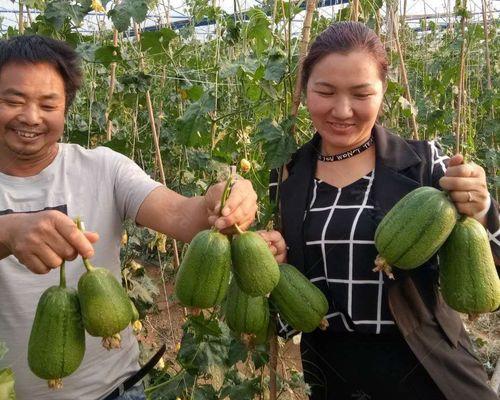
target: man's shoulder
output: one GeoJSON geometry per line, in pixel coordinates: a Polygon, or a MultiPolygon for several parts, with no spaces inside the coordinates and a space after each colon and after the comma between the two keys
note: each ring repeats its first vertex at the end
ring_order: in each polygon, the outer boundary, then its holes
{"type": "Polygon", "coordinates": [[[84,147],[78,144],[68,143],[61,144],[63,153],[64,153],[65,157],[73,161],[79,161],[84,163],[91,162],[103,165],[111,165],[128,160],[130,160],[125,156],[107,147],[101,146],[90,149],[84,147]]]}

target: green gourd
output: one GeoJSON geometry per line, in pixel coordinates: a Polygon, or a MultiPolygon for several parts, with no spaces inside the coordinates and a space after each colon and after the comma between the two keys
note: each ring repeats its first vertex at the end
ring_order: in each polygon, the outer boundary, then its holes
{"type": "Polygon", "coordinates": [[[379,253],[376,262],[377,270],[383,270],[391,277],[391,265],[403,269],[412,269],[423,264],[434,255],[450,234],[458,218],[457,210],[448,197],[446,193],[432,187],[418,187],[396,203],[392,209],[387,213],[378,226],[375,233],[375,245],[379,253]]]}
{"type": "Polygon", "coordinates": [[[226,236],[214,230],[205,230],[198,233],[192,240],[177,272],[175,284],[175,293],[182,305],[189,307],[202,308],[210,308],[221,302],[226,295],[229,284],[231,261],[231,248],[229,240],[226,236]]]}
{"type": "Polygon", "coordinates": [[[78,295],[75,289],[66,287],[65,270],[64,263],[60,268],[60,286],[53,286],[44,291],[38,302],[35,316],[30,335],[28,347],[28,366],[36,376],[47,380],[50,388],[58,389],[62,387],[62,379],[76,371],[83,359],[85,351],[85,331],[83,326],[78,295]]]}
{"type": "Polygon", "coordinates": [[[278,283],[280,276],[279,267],[266,242],[257,232],[246,231],[248,232],[241,232],[233,237],[231,245],[231,251],[233,266],[233,274],[241,290],[251,296],[262,296],[271,292],[278,283]]]}
{"type": "Polygon", "coordinates": [[[328,302],[321,290],[312,283],[296,268],[289,264],[280,264],[280,278],[278,284],[271,293],[270,299],[276,306],[279,312],[280,317],[296,330],[306,332],[310,332],[318,328],[324,329],[328,324],[324,318],[328,310],[328,302]]]}
{"type": "Polygon", "coordinates": [[[500,306],[500,281],[495,266],[487,234],[485,228],[475,219],[464,216],[458,221],[449,237],[439,251],[440,271],[440,288],[444,299],[450,307],[460,312],[471,314],[476,314],[494,311],[500,306]]]}
{"type": "Polygon", "coordinates": [[[239,288],[237,282],[233,279],[230,284],[228,293],[226,298],[225,311],[225,320],[230,329],[238,333],[252,333],[256,334],[261,332],[268,327],[269,319],[269,307],[267,298],[263,296],[252,297],[248,295],[239,288]]]}
{"type": "Polygon", "coordinates": [[[106,349],[119,348],[121,343],[121,338],[119,333],[128,326],[133,317],[133,311],[131,306],[131,302],[126,291],[122,285],[108,269],[94,267],[87,259],[84,259],[84,264],[87,270],[80,278],[78,284],[78,292],[85,329],[90,335],[103,338],[102,344],[106,349]]]}

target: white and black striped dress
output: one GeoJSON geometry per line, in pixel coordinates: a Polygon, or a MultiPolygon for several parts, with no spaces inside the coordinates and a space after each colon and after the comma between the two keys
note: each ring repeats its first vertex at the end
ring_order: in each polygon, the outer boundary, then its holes
{"type": "MultiPolygon", "coordinates": [[[[311,198],[304,216],[304,227],[306,276],[325,293],[330,305],[327,317],[329,324],[329,331],[340,333],[355,332],[365,334],[375,334],[394,333],[397,329],[388,307],[386,277],[382,272],[372,272],[377,252],[374,243],[374,236],[377,225],[372,215],[374,206],[372,195],[373,182],[376,175],[376,169],[344,188],[338,188],[314,178],[311,198]]],[[[443,154],[432,140],[430,143],[433,160],[432,169],[433,181],[436,185],[446,171],[445,160],[449,158],[443,154]]],[[[280,335],[291,336],[296,332],[283,321],[280,321],[280,335]]],[[[490,240],[497,241],[500,233],[490,234],[490,240]]]]}

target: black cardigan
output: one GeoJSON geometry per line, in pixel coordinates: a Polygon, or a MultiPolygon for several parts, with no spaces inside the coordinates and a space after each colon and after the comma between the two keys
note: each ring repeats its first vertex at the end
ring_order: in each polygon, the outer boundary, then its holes
{"type": "MultiPolygon", "coordinates": [[[[449,400],[490,399],[497,398],[485,383],[487,377],[482,367],[473,355],[469,340],[458,314],[445,304],[438,290],[438,274],[437,259],[434,257],[423,266],[410,271],[394,269],[395,281],[388,281],[389,306],[395,321],[410,347],[449,400]]],[[[429,144],[425,141],[405,140],[391,133],[379,125],[375,125],[373,130],[376,146],[376,160],[373,196],[375,207],[375,218],[380,220],[402,197],[419,186],[433,186],[431,170],[432,157],[429,144]]],[[[303,216],[309,198],[316,167],[316,149],[319,145],[320,138],[317,134],[312,140],[300,148],[293,156],[287,167],[290,176],[279,187],[282,232],[288,247],[288,262],[300,269],[304,269],[303,216]]],[[[498,206],[494,200],[488,212],[488,228],[490,232],[495,232],[499,229],[498,206]]],[[[499,256],[497,247],[494,252],[499,256]]]]}

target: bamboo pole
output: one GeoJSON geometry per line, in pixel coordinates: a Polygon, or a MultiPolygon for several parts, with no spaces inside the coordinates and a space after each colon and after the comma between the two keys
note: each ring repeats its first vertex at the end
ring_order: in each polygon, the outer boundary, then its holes
{"type": "Polygon", "coordinates": [[[28,5],[26,3],[25,7],[26,11],[26,14],[28,18],[29,26],[31,26],[33,22],[30,10],[28,5]]]}
{"type": "MultiPolygon", "coordinates": [[[[488,90],[492,91],[492,78],[490,57],[489,48],[489,26],[487,14],[487,9],[488,9],[486,0],[482,0],[482,12],[483,24],[485,39],[485,52],[487,75],[487,86],[488,90]]],[[[496,135],[492,135],[491,143],[491,147],[496,150],[495,136],[496,135]]],[[[497,184],[495,191],[495,198],[498,199],[499,197],[499,191],[500,189],[497,184]]],[[[493,105],[490,110],[491,116],[494,120],[495,116],[495,110],[493,105]]],[[[497,167],[495,163],[493,166],[493,176],[497,176],[497,167]]]]}
{"type": "MultiPolygon", "coordinates": [[[[462,41],[460,53],[460,74],[459,79],[458,98],[458,102],[456,116],[456,132],[455,153],[459,153],[461,146],[462,137],[463,109],[464,91],[466,68],[465,70],[466,48],[466,40],[465,33],[466,17],[462,15],[461,20],[461,25],[462,41]]],[[[461,6],[465,9],[468,1],[464,0],[461,2],[461,6]]]]}
{"type": "MultiPolygon", "coordinates": [[[[292,108],[290,113],[292,117],[296,117],[297,115],[301,99],[302,87],[302,79],[301,79],[303,67],[303,62],[307,54],[307,50],[310,39],[310,34],[314,13],[316,6],[316,1],[308,0],[306,6],[306,14],[302,31],[302,37],[299,50],[299,56],[296,79],[292,103],[292,108]]],[[[291,131],[292,136],[295,136],[296,130],[296,126],[294,122],[291,131]]]]}
{"type": "Polygon", "coordinates": [[[404,24],[406,21],[407,5],[407,0],[404,0],[402,13],[401,20],[401,25],[405,25],[404,24]]]}
{"type": "Polygon", "coordinates": [[[23,11],[24,7],[23,0],[19,0],[19,15],[18,20],[19,28],[19,32],[21,35],[24,34],[24,13],[23,11]]]}
{"type": "Polygon", "coordinates": [[[488,35],[489,31],[488,21],[486,12],[487,6],[486,0],[482,0],[482,11],[483,25],[485,37],[485,53],[487,73],[487,87],[490,91],[492,89],[491,68],[489,48],[489,39],[488,35]]]}
{"type": "MultiPolygon", "coordinates": [[[[164,169],[161,154],[159,143],[159,136],[157,132],[155,120],[153,107],[150,92],[149,88],[146,92],[146,99],[148,114],[152,131],[152,135],[155,148],[156,157],[157,163],[160,173],[161,183],[166,186],[166,181],[164,169]]],[[[174,266],[176,270],[180,264],[179,262],[177,241],[173,238],[174,260],[174,266]]],[[[134,21],[134,29],[137,41],[141,40],[138,26],[134,21]]],[[[141,70],[144,70],[144,60],[141,51],[140,53],[140,66],[141,70]]]]}
{"type": "MultiPolygon", "coordinates": [[[[413,103],[410,90],[405,63],[399,39],[398,28],[396,24],[396,18],[394,10],[392,6],[393,5],[389,5],[390,14],[390,18],[392,22],[392,27],[397,50],[399,56],[402,75],[404,89],[406,98],[410,104],[411,107],[413,107],[413,103]]],[[[412,109],[411,116],[411,123],[413,131],[412,138],[418,140],[419,138],[418,131],[418,127],[415,115],[412,109]]]]}
{"type": "MultiPolygon", "coordinates": [[[[116,82],[116,70],[117,62],[111,63],[110,80],[109,88],[108,93],[108,105],[106,113],[107,128],[106,133],[107,131],[106,137],[109,142],[112,138],[112,122],[109,118],[109,111],[111,107],[112,98],[114,93],[116,82]]],[[[118,33],[117,29],[114,29],[113,34],[113,46],[116,48],[118,45],[118,33]]]]}
{"type": "Polygon", "coordinates": [[[360,4],[359,0],[352,0],[351,8],[350,19],[352,21],[356,21],[357,23],[359,16],[359,12],[360,4]]]}
{"type": "MultiPolygon", "coordinates": [[[[270,400],[277,400],[277,375],[278,353],[278,339],[277,334],[274,328],[269,340],[270,352],[269,356],[270,358],[269,367],[270,379],[269,383],[270,395],[270,400]]],[[[276,317],[271,318],[271,324],[276,327],[276,317]]]]}

